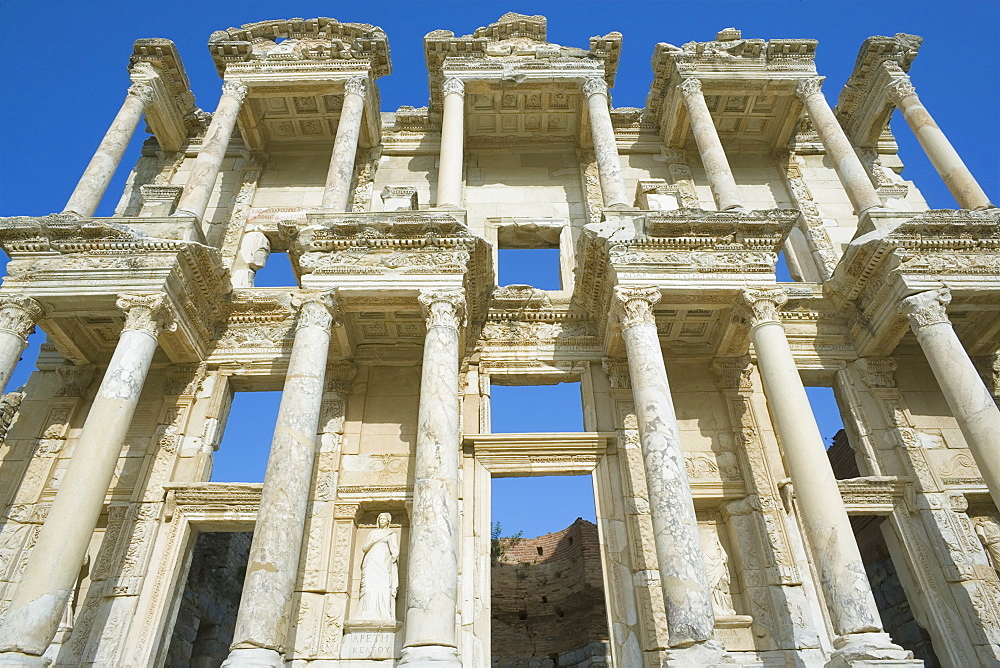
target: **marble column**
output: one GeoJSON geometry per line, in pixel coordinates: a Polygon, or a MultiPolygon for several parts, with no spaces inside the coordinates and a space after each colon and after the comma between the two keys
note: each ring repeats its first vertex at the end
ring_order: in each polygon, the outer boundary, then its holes
{"type": "Polygon", "coordinates": [[[322,209],[331,209],[339,212],[348,211],[351,203],[351,186],[354,174],[355,162],[363,115],[366,87],[366,79],[362,77],[351,77],[345,84],[344,99],[322,201],[322,209]]]}
{"type": "Polygon", "coordinates": [[[4,391],[23,352],[27,345],[27,336],[33,331],[35,324],[43,315],[43,310],[40,304],[33,299],[18,295],[2,295],[0,299],[0,395],[4,391]]]}
{"type": "Polygon", "coordinates": [[[823,591],[833,627],[836,634],[834,660],[830,665],[849,665],[855,661],[880,659],[907,660],[909,653],[891,644],[888,634],[883,633],[870,585],[841,495],[782,324],[778,315],[780,307],[787,302],[787,294],[780,288],[743,290],[737,309],[748,323],[768,406],[793,486],[799,517],[823,591]]]}
{"type": "Polygon", "coordinates": [[[930,160],[961,208],[966,209],[978,209],[989,208],[993,206],[985,193],[961,158],[920,100],[908,76],[896,79],[888,86],[887,91],[890,99],[901,112],[930,160]]]}
{"type": "Polygon", "coordinates": [[[609,206],[616,205],[629,206],[629,199],[626,192],[610,111],[610,103],[607,84],[603,78],[596,76],[584,80],[583,91],[587,99],[589,121],[602,192],[604,205],[609,206]]]}
{"type": "Polygon", "coordinates": [[[690,121],[691,126],[718,211],[742,208],[734,177],[703,94],[701,81],[696,78],[687,78],[679,86],[690,121]]]}
{"type": "Polygon", "coordinates": [[[882,203],[867,172],[843,129],[840,125],[821,90],[823,77],[814,77],[801,80],[797,87],[796,94],[802,100],[816,131],[857,214],[874,207],[881,207],[882,203]]]}
{"type": "Polygon", "coordinates": [[[426,319],[427,332],[424,344],[419,404],[414,487],[407,570],[405,632],[400,666],[431,666],[443,668],[458,668],[462,665],[457,653],[456,622],[458,588],[459,406],[459,328],[463,325],[465,297],[463,289],[423,291],[419,297],[426,319]]]}
{"type": "Polygon", "coordinates": [[[147,82],[137,82],[130,86],[125,100],[80,179],[63,210],[66,213],[75,213],[83,217],[92,217],[119,165],[125,151],[146,108],[153,100],[153,86],[147,82]]]}
{"type": "Polygon", "coordinates": [[[192,216],[201,220],[204,216],[228,147],[243,102],[248,92],[248,88],[244,83],[233,81],[225,81],[219,103],[208,127],[176,208],[174,216],[192,216]]]}
{"type": "Polygon", "coordinates": [[[1000,509],[1000,410],[957,336],[946,312],[947,305],[951,300],[950,291],[946,288],[915,294],[903,300],[900,308],[906,316],[946,400],[958,424],[995,504],[1000,509]]]}
{"type": "Polygon", "coordinates": [[[443,85],[443,109],[436,203],[438,207],[462,208],[463,200],[462,196],[464,149],[464,82],[460,79],[451,77],[446,79],[443,85]]]}
{"type": "Polygon", "coordinates": [[[670,654],[666,665],[712,665],[734,661],[714,638],[714,614],[708,585],[695,512],[662,352],[652,309],[660,300],[660,289],[651,286],[637,287],[616,286],[613,305],[620,319],[625,343],[649,495],[649,503],[669,634],[670,654]]]}
{"type": "Polygon", "coordinates": [[[257,520],[255,525],[230,655],[223,665],[228,668],[243,667],[282,668],[285,664],[285,641],[290,622],[291,604],[298,573],[311,485],[331,332],[336,304],[332,293],[307,294],[297,299],[299,314],[268,461],[257,520]]]}
{"type": "Polygon", "coordinates": [[[50,644],[65,610],[102,511],[128,429],[162,330],[174,327],[165,295],[120,295],[117,304],[126,314],[125,326],[81,432],[70,462],[6,614],[0,624],[0,665],[49,665],[41,656],[50,644]]]}

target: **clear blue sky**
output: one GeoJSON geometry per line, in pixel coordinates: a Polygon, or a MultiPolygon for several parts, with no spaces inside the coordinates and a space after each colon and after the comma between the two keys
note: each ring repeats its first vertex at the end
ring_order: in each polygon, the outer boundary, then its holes
{"type": "MultiPolygon", "coordinates": [[[[651,77],[650,60],[655,42],[708,41],[723,27],[740,27],[745,37],[790,37],[819,39],[817,62],[828,100],[833,103],[853,66],[858,49],[868,35],[910,32],[926,39],[910,73],[922,99],[993,200],[1000,202],[1000,79],[997,74],[994,35],[1000,26],[1000,3],[849,0],[781,2],[625,2],[581,0],[562,2],[384,2],[374,3],[175,2],[170,5],[110,0],[45,1],[0,0],[0,23],[6,27],[6,46],[0,78],[5,93],[0,103],[0,216],[45,214],[60,211],[122,101],[129,82],[126,69],[135,38],[164,37],[176,41],[199,105],[210,112],[217,103],[221,83],[205,45],[212,31],[264,19],[325,16],[380,25],[389,35],[394,73],[379,81],[383,110],[392,111],[400,105],[424,106],[428,96],[421,37],[431,30],[445,28],[464,35],[510,11],[548,16],[549,41],[586,48],[588,37],[617,30],[625,34],[618,79],[612,93],[615,106],[643,106],[651,77]]],[[[956,205],[900,118],[892,121],[906,168],[904,176],[915,181],[933,208],[952,208],[956,205]]],[[[97,215],[110,215],[145,136],[140,129],[97,215]]],[[[570,498],[563,508],[567,521],[538,529],[538,533],[564,528],[586,504],[560,490],[554,496],[570,498]]],[[[32,369],[36,346],[32,346],[9,387],[20,386],[32,369]]],[[[255,477],[267,455],[258,454],[247,472],[220,473],[220,477],[255,477]]],[[[840,419],[826,408],[819,417],[826,436],[832,435],[840,419]]],[[[265,396],[258,405],[244,399],[246,415],[261,418],[265,396]]],[[[561,404],[544,415],[571,415],[574,406],[561,404]]],[[[505,518],[504,531],[535,531],[505,518]]],[[[227,441],[248,442],[254,434],[227,434],[227,441]]],[[[538,503],[523,506],[536,516],[538,503]]],[[[514,491],[513,498],[529,498],[521,491],[514,491]]],[[[580,489],[590,491],[587,479],[580,489]]]]}

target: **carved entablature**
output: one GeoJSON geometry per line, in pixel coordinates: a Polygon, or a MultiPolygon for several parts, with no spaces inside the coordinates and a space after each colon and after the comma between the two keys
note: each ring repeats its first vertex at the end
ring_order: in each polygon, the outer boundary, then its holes
{"type": "Polygon", "coordinates": [[[130,61],[129,70],[132,82],[150,85],[152,99],[145,109],[145,120],[157,139],[157,143],[163,151],[172,152],[182,150],[188,139],[203,132],[210,116],[197,107],[194,96],[190,90],[190,83],[183,66],[176,46],[171,40],[160,38],[136,39],[130,61]]]}
{"type": "Polygon", "coordinates": [[[588,49],[565,47],[547,42],[545,17],[508,13],[489,26],[478,28],[473,34],[457,37],[450,30],[435,30],[425,36],[424,43],[431,92],[430,111],[433,116],[441,112],[442,88],[447,77],[497,81],[515,76],[529,80],[533,78],[556,78],[577,79],[595,75],[601,76],[611,87],[614,83],[622,41],[622,33],[612,32],[600,37],[591,37],[588,49]]]}
{"type": "Polygon", "coordinates": [[[214,356],[224,352],[237,355],[241,351],[252,351],[258,354],[270,352],[277,354],[286,353],[293,343],[295,320],[291,294],[285,290],[269,289],[235,290],[232,300],[226,303],[226,321],[218,328],[214,356]]]}
{"type": "Polygon", "coordinates": [[[46,305],[47,333],[65,357],[80,365],[108,356],[114,347],[123,318],[115,303],[117,293],[147,294],[161,292],[169,297],[177,328],[162,334],[160,344],[173,362],[198,361],[207,349],[221,316],[223,296],[229,292],[229,279],[222,266],[219,251],[204,244],[194,221],[156,218],[102,220],[80,219],[70,215],[52,215],[44,217],[23,217],[0,219],[0,247],[11,257],[4,285],[30,287],[32,295],[46,305]]]}
{"type": "Polygon", "coordinates": [[[264,21],[214,32],[209,39],[209,49],[220,75],[263,67],[275,70],[306,72],[335,66],[340,69],[347,67],[367,72],[374,80],[391,72],[388,41],[384,31],[375,25],[356,23],[343,23],[331,18],[320,17],[306,20],[296,19],[264,21]]]}
{"type": "Polygon", "coordinates": [[[671,147],[682,148],[689,133],[686,113],[679,85],[692,78],[700,80],[705,98],[727,150],[762,151],[785,145],[792,135],[799,113],[790,113],[801,106],[794,94],[798,81],[816,75],[814,60],[817,41],[809,39],[743,39],[740,30],[729,28],[720,32],[712,42],[688,42],[680,47],[665,43],[656,44],[652,62],[654,77],[646,103],[646,111],[651,120],[657,123],[662,137],[671,147]]]}
{"type": "Polygon", "coordinates": [[[841,92],[835,112],[840,123],[854,144],[860,148],[881,146],[887,141],[892,142],[892,136],[888,129],[889,120],[895,107],[887,89],[895,82],[906,79],[906,75],[922,43],[922,37],[901,33],[891,36],[872,36],[865,41],[860,51],[853,71],[841,92]]]}
{"type": "Polygon", "coordinates": [[[1000,300],[1000,211],[935,210],[915,215],[903,212],[872,212],[875,231],[858,237],[847,248],[830,285],[838,303],[852,304],[848,319],[859,353],[866,355],[888,355],[909,328],[905,318],[899,313],[899,302],[908,295],[949,285],[954,298],[952,309],[963,314],[956,318],[955,325],[972,355],[992,353],[988,335],[992,311],[981,311],[983,305],[996,305],[1000,300]]]}

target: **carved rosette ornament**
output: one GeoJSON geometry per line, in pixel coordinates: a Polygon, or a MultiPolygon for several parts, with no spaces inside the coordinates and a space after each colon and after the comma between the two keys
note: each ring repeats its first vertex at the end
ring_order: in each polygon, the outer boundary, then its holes
{"type": "Polygon", "coordinates": [[[144,81],[140,81],[132,84],[128,89],[127,94],[138,99],[144,107],[148,106],[153,100],[154,96],[153,86],[149,83],[144,81]]]}
{"type": "Polygon", "coordinates": [[[457,329],[465,323],[465,292],[462,288],[450,290],[430,290],[421,292],[418,299],[421,305],[428,329],[435,327],[445,327],[457,329]]]}
{"type": "Polygon", "coordinates": [[[600,77],[589,77],[584,82],[582,88],[584,94],[588,98],[598,94],[607,96],[608,92],[608,86],[605,80],[600,77]]]}
{"type": "Polygon", "coordinates": [[[905,298],[901,303],[900,309],[909,319],[911,328],[916,334],[920,328],[936,324],[950,324],[946,309],[951,300],[950,290],[946,288],[924,292],[905,298]]]}
{"type": "Polygon", "coordinates": [[[659,288],[652,286],[632,287],[616,286],[614,290],[614,307],[624,329],[641,323],[655,324],[655,317],[653,313],[653,307],[662,300],[659,288]]]}
{"type": "Polygon", "coordinates": [[[781,324],[779,313],[781,306],[787,303],[788,299],[787,293],[781,288],[763,288],[761,289],[746,289],[742,291],[737,306],[742,312],[743,317],[747,320],[751,328],[764,324],[771,323],[781,324]]]}
{"type": "Polygon", "coordinates": [[[0,331],[7,331],[22,339],[26,338],[32,331],[37,321],[43,316],[44,312],[40,304],[33,299],[21,296],[5,296],[0,298],[0,331]]]}
{"type": "Polygon", "coordinates": [[[889,98],[895,105],[899,105],[908,97],[916,95],[915,89],[908,77],[901,77],[893,80],[886,88],[887,94],[889,98]]]}
{"type": "Polygon", "coordinates": [[[796,94],[801,100],[805,101],[806,98],[816,94],[821,94],[821,87],[825,77],[811,77],[800,81],[796,88],[796,94]]]}
{"type": "Polygon", "coordinates": [[[350,77],[345,83],[345,93],[351,95],[365,96],[367,85],[366,78],[362,77],[350,77]]]}
{"type": "Polygon", "coordinates": [[[335,295],[330,291],[325,292],[293,296],[292,302],[299,312],[295,330],[310,326],[316,326],[328,331],[333,325],[338,308],[338,304],[335,295]]]}
{"type": "Polygon", "coordinates": [[[442,88],[443,94],[446,96],[450,94],[456,94],[464,96],[465,92],[465,85],[462,79],[455,77],[450,77],[444,80],[442,88]]]}
{"type": "Polygon", "coordinates": [[[680,91],[685,97],[689,97],[693,95],[702,95],[702,84],[700,79],[691,77],[684,80],[678,87],[680,91]]]}
{"type": "Polygon", "coordinates": [[[116,302],[116,306],[127,314],[124,329],[145,332],[156,339],[162,331],[173,331],[177,327],[166,296],[162,293],[155,294],[120,294],[116,302]]]}
{"type": "Polygon", "coordinates": [[[247,86],[241,82],[235,81],[225,81],[222,87],[222,94],[235,99],[242,104],[249,90],[247,86]]]}

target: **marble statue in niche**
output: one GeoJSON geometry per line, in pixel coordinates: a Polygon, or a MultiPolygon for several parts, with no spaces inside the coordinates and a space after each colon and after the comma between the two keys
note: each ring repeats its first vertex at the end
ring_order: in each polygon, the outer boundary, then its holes
{"type": "Polygon", "coordinates": [[[1000,574],[1000,522],[989,516],[982,516],[974,519],[976,533],[982,543],[992,567],[1000,574]]]}
{"type": "Polygon", "coordinates": [[[730,590],[731,577],[728,566],[728,557],[714,526],[702,527],[700,535],[707,579],[711,593],[712,603],[716,616],[730,616],[736,614],[730,590]]]}
{"type": "Polygon", "coordinates": [[[399,542],[398,536],[390,527],[391,517],[390,513],[384,512],[377,516],[377,528],[370,533],[362,548],[364,555],[362,561],[359,609],[356,618],[367,620],[395,620],[395,602],[398,585],[398,570],[399,542]]]}

